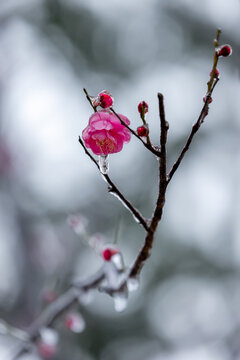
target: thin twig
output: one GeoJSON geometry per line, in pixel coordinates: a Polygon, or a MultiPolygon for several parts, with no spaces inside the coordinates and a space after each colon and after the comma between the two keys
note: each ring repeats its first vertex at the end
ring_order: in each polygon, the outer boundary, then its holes
{"type": "Polygon", "coordinates": [[[219,46],[219,38],[221,33],[221,29],[219,28],[218,27],[216,34],[216,38],[214,40],[214,44],[215,50],[214,48],[213,62],[213,66],[210,74],[210,78],[207,84],[208,86],[208,91],[209,93],[211,89],[214,81],[216,68],[217,68],[217,65],[219,58],[217,54],[216,48],[219,46]]]}
{"type": "MultiPolygon", "coordinates": [[[[163,95],[160,93],[158,93],[159,109],[160,122],[161,126],[160,143],[162,158],[161,156],[160,166],[160,185],[162,184],[161,183],[165,183],[167,179],[166,166],[166,160],[167,162],[166,156],[166,152],[167,134],[169,127],[169,125],[165,118],[164,99],[163,95]]],[[[160,191],[161,193],[161,189],[159,189],[160,191]]]]}
{"type": "Polygon", "coordinates": [[[188,150],[195,134],[196,134],[199,129],[205,118],[208,114],[209,102],[211,95],[215,87],[219,80],[220,79],[215,79],[215,81],[210,91],[207,95],[205,103],[197,120],[193,126],[188,138],[178,158],[172,167],[172,168],[169,173],[168,178],[168,183],[170,182],[174,174],[178,168],[182,161],[185,154],[188,150]]]}
{"type": "Polygon", "coordinates": [[[145,147],[155,155],[158,157],[162,156],[161,155],[161,152],[154,148],[155,147],[151,144],[150,139],[149,139],[148,143],[144,142],[142,138],[132,129],[125,123],[115,111],[113,108],[110,108],[110,109],[114,114],[120,120],[121,124],[127,128],[134,136],[140,140],[145,147]]]}
{"type": "Polygon", "coordinates": [[[100,168],[98,162],[96,160],[87,149],[86,146],[85,146],[83,141],[80,136],[79,136],[78,140],[81,145],[83,148],[87,156],[92,160],[99,170],[100,170],[100,168]]]}
{"type": "Polygon", "coordinates": [[[95,112],[97,112],[96,108],[93,104],[91,99],[86,89],[84,88],[83,87],[84,94],[85,92],[86,97],[94,111],[95,112]]]}
{"type": "MultiPolygon", "coordinates": [[[[142,215],[132,204],[129,200],[127,200],[110,178],[108,174],[102,174],[103,178],[105,179],[109,186],[109,187],[108,191],[112,194],[116,196],[125,206],[132,214],[137,221],[143,226],[146,231],[148,231],[148,225],[146,220],[142,215]]],[[[98,165],[98,163],[90,153],[87,149],[82,140],[80,136],[79,137],[79,142],[84,149],[85,152],[94,163],[100,171],[99,163],[98,165]]]]}

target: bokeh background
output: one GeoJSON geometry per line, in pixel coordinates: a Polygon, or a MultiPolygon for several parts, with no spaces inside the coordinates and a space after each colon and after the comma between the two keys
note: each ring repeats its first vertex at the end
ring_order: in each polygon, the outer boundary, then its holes
{"type": "MultiPolygon", "coordinates": [[[[149,103],[148,123],[153,141],[158,144],[159,128],[157,91],[165,95],[166,115],[170,125],[168,148],[168,167],[173,163],[201,109],[211,68],[213,52],[212,42],[218,26],[222,28],[221,43],[230,43],[233,48],[232,57],[220,60],[219,67],[221,79],[214,93],[209,115],[168,189],[166,206],[151,257],[142,272],[139,290],[131,295],[127,310],[120,314],[115,312],[112,299],[104,294],[95,294],[93,302],[87,306],[79,306],[87,324],[85,332],[79,335],[72,334],[62,327],[60,333],[59,352],[54,359],[117,360],[240,360],[240,205],[240,129],[239,84],[240,2],[236,0],[223,1],[213,0],[192,1],[122,0],[1,0],[0,7],[0,277],[0,317],[14,326],[25,329],[42,309],[44,296],[50,289],[60,293],[66,290],[73,278],[88,276],[101,266],[103,260],[87,243],[70,228],[66,218],[71,214],[80,213],[86,219],[89,236],[99,233],[106,242],[113,242],[118,232],[118,245],[122,250],[126,264],[131,263],[143,241],[144,233],[125,208],[107,192],[107,188],[96,168],[85,155],[77,140],[88,121],[91,111],[82,90],[84,86],[93,95],[104,89],[111,91],[115,99],[115,110],[129,117],[133,128],[140,124],[137,105],[143,99],[149,103]]],[[[150,217],[157,194],[157,161],[135,138],[121,152],[110,157],[110,173],[113,180],[146,217],[150,217]]],[[[3,360],[13,340],[4,334],[0,339],[0,353],[3,360]]],[[[40,359],[36,353],[23,359],[40,359]]]]}

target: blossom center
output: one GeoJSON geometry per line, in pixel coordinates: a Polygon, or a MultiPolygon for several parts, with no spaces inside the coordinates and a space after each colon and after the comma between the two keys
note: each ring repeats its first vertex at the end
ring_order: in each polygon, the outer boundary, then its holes
{"type": "Polygon", "coordinates": [[[112,153],[114,149],[114,145],[113,142],[109,139],[107,138],[103,140],[97,140],[97,142],[96,142],[98,146],[104,154],[105,153],[112,153]]]}

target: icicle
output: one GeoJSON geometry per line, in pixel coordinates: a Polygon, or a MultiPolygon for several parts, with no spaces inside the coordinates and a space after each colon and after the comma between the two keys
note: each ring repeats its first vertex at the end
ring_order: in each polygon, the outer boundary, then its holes
{"type": "Polygon", "coordinates": [[[118,271],[123,271],[124,269],[124,265],[123,258],[121,253],[117,253],[113,255],[111,259],[112,262],[115,266],[118,271]]]}
{"type": "Polygon", "coordinates": [[[46,327],[42,327],[44,328],[41,328],[39,332],[40,332],[40,337],[43,342],[48,344],[55,345],[58,343],[58,335],[57,331],[51,328],[46,327]]]}
{"type": "Polygon", "coordinates": [[[127,292],[118,292],[113,295],[114,303],[114,307],[117,312],[121,312],[125,310],[127,306],[127,300],[128,300],[127,296],[127,292]]]}
{"type": "Polygon", "coordinates": [[[103,174],[108,174],[109,168],[108,155],[100,155],[99,158],[99,162],[100,172],[103,174]]]}
{"type": "Polygon", "coordinates": [[[135,291],[138,289],[139,285],[139,280],[136,278],[132,278],[134,277],[130,278],[127,281],[127,285],[128,289],[130,292],[135,291]]]}
{"type": "Polygon", "coordinates": [[[113,288],[118,286],[119,280],[119,275],[118,270],[112,262],[106,262],[104,263],[105,273],[105,279],[108,287],[113,288]]]}

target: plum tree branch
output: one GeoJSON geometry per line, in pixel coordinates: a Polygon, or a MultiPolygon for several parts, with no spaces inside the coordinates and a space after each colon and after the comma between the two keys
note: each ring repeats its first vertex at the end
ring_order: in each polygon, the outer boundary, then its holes
{"type": "Polygon", "coordinates": [[[148,138],[148,142],[144,142],[142,138],[132,129],[125,123],[115,111],[113,108],[110,108],[110,109],[116,117],[120,120],[121,124],[129,130],[134,136],[140,140],[145,147],[151,152],[158,157],[161,157],[161,152],[156,149],[151,143],[149,136],[148,138]]]}
{"type": "MultiPolygon", "coordinates": [[[[144,142],[138,134],[128,126],[112,108],[109,108],[112,112],[129,131],[142,142],[144,146],[158,158],[158,166],[159,178],[158,193],[154,209],[153,214],[150,220],[145,219],[142,215],[122,193],[113,182],[108,174],[101,173],[108,186],[108,191],[116,196],[138,221],[142,226],[146,233],[144,242],[131,266],[125,270],[123,278],[120,283],[116,283],[116,286],[101,287],[103,281],[107,280],[106,268],[103,266],[94,274],[85,280],[75,281],[68,290],[45,309],[33,323],[26,332],[26,340],[19,343],[12,349],[10,357],[11,360],[16,360],[24,353],[31,351],[31,344],[35,344],[40,336],[40,332],[43,327],[52,327],[59,318],[77,302],[81,294],[91,289],[97,289],[103,291],[112,296],[116,293],[127,290],[127,282],[129,278],[136,278],[140,273],[146,261],[150,256],[154,240],[158,225],[162,218],[167,188],[170,181],[180,165],[194,138],[208,114],[210,98],[217,84],[219,79],[212,74],[208,83],[208,90],[204,104],[197,120],[194,124],[186,141],[177,159],[170,170],[169,174],[167,174],[167,152],[166,148],[169,125],[165,117],[164,99],[162,94],[158,93],[159,112],[160,124],[160,150],[152,145],[150,141],[144,142]]],[[[86,154],[97,167],[100,172],[100,167],[98,162],[87,149],[81,137],[79,135],[79,142],[86,154]]],[[[87,99],[96,113],[96,109],[86,89],[84,89],[87,99]]],[[[213,70],[216,69],[218,58],[215,51],[214,58],[213,70]]],[[[220,30],[218,30],[215,42],[215,47],[218,43],[220,30]]]]}
{"type": "MultiPolygon", "coordinates": [[[[125,198],[125,197],[115,184],[113,182],[109,176],[108,174],[102,174],[103,177],[108,184],[109,186],[108,191],[117,197],[132,214],[138,221],[143,227],[146,231],[148,230],[148,226],[147,221],[142,215],[133,205],[129,200],[125,198]]],[[[83,148],[85,152],[94,163],[100,171],[100,168],[98,163],[95,159],[90,153],[87,149],[83,142],[83,141],[79,135],[79,142],[83,148]]]]}
{"type": "Polygon", "coordinates": [[[219,80],[217,77],[214,82],[212,87],[209,93],[207,94],[205,102],[198,118],[194,125],[193,125],[190,133],[184,146],[183,147],[179,156],[175,163],[173,164],[172,169],[171,169],[167,178],[168,183],[170,182],[174,174],[178,168],[182,161],[184,156],[188,150],[190,146],[194,136],[197,132],[204,121],[205,117],[208,115],[209,105],[209,101],[212,93],[219,80]]]}

